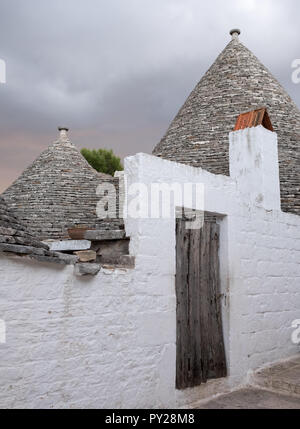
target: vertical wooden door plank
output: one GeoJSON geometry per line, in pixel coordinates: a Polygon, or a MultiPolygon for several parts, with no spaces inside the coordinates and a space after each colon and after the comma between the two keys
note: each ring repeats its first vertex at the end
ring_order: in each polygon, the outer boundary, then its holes
{"type": "Polygon", "coordinates": [[[192,357],[193,386],[201,384],[203,380],[202,376],[201,353],[201,336],[200,313],[200,286],[200,267],[199,248],[200,244],[201,230],[191,230],[191,244],[190,251],[191,249],[190,262],[190,287],[191,289],[190,298],[191,340],[191,346],[192,348],[190,352],[192,357]]]}
{"type": "Polygon", "coordinates": [[[213,352],[212,360],[214,368],[214,377],[217,378],[223,377],[227,375],[225,349],[224,343],[222,322],[221,303],[220,267],[219,256],[220,226],[216,223],[212,224],[211,234],[210,275],[212,311],[211,314],[211,322],[213,327],[211,340],[212,344],[212,354],[213,352]]]}

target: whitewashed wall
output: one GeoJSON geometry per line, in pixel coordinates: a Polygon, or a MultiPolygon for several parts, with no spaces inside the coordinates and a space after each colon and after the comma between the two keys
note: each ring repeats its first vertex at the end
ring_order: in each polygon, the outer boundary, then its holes
{"type": "Polygon", "coordinates": [[[148,271],[102,271],[99,275],[88,280],[75,277],[71,266],[60,269],[33,262],[26,262],[0,257],[1,286],[0,291],[0,313],[7,326],[7,343],[0,346],[0,407],[9,407],[125,407],[159,406],[161,402],[159,392],[163,378],[160,372],[170,343],[172,348],[174,343],[173,315],[175,307],[175,300],[171,281],[158,276],[148,285],[148,271]]]}
{"type": "Polygon", "coordinates": [[[131,253],[136,256],[136,268],[132,270],[104,270],[96,277],[86,279],[74,277],[72,266],[60,268],[0,255],[0,319],[5,319],[7,326],[7,343],[0,345],[0,407],[45,407],[49,408],[90,407],[100,408],[109,407],[177,407],[186,405],[217,392],[225,391],[246,381],[247,372],[251,369],[296,354],[299,348],[291,342],[292,322],[300,317],[300,217],[279,212],[278,175],[276,134],[259,127],[234,133],[230,137],[231,177],[216,176],[205,171],[163,160],[149,155],[141,154],[126,159],[125,168],[129,184],[140,182],[148,185],[152,182],[178,183],[195,182],[205,184],[205,210],[223,215],[221,222],[221,267],[222,275],[224,331],[230,377],[210,382],[197,388],[178,392],[175,388],[176,340],[175,256],[175,219],[126,219],[126,229],[131,238],[131,253]]]}

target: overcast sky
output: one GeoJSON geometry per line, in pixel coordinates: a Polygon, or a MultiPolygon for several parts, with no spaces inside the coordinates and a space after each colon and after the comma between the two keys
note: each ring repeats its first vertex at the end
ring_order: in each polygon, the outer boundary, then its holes
{"type": "Polygon", "coordinates": [[[172,119],[198,81],[230,40],[229,30],[236,27],[242,29],[241,40],[274,73],[300,107],[300,86],[292,83],[291,61],[300,57],[300,0],[78,0],[0,0],[0,59],[5,60],[7,67],[7,84],[0,84],[0,191],[4,190],[57,136],[57,125],[70,126],[70,138],[78,147],[111,148],[122,157],[139,152],[150,152],[163,135],[172,119]]]}

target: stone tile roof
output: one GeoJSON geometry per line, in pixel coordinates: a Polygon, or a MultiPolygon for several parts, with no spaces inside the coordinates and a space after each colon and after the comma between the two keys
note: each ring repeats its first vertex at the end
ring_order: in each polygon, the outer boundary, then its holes
{"type": "Polygon", "coordinates": [[[30,246],[35,248],[48,249],[48,246],[35,238],[31,232],[20,221],[12,212],[8,207],[6,202],[4,198],[0,196],[0,246],[4,244],[8,244],[16,246],[30,246]]]}
{"type": "Polygon", "coordinates": [[[42,240],[49,239],[60,239],[68,237],[67,229],[77,226],[107,230],[124,228],[123,222],[117,219],[106,221],[98,219],[96,213],[96,206],[100,198],[96,194],[97,187],[100,183],[109,182],[118,187],[119,180],[107,175],[96,172],[87,162],[76,147],[72,144],[63,129],[58,140],[48,147],[21,175],[3,194],[8,205],[23,223],[31,229],[35,236],[42,240]]]}
{"type": "Polygon", "coordinates": [[[152,154],[174,161],[202,168],[216,174],[229,174],[229,142],[228,135],[234,128],[238,116],[242,113],[263,107],[267,107],[274,129],[278,134],[282,206],[282,210],[300,215],[300,111],[290,97],[274,77],[260,62],[239,40],[236,33],[230,42],[195,88],[171,124],[167,132],[159,144],[155,148],[152,154]]]}
{"type": "Polygon", "coordinates": [[[78,257],[71,255],[66,255],[59,252],[54,252],[50,250],[48,245],[38,240],[35,236],[29,229],[29,228],[20,221],[9,208],[4,198],[0,196],[0,252],[4,252],[4,254],[13,254],[37,260],[41,262],[49,262],[63,265],[74,264],[78,261],[78,257]]]}

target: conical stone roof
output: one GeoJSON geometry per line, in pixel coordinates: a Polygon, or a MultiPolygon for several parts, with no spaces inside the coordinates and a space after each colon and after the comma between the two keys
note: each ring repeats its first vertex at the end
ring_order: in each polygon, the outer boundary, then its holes
{"type": "MultiPolygon", "coordinates": [[[[6,202],[4,198],[0,196],[0,251],[13,251],[17,253],[19,248],[23,249],[28,246],[38,249],[44,249],[48,250],[48,246],[41,242],[36,239],[31,232],[14,214],[8,207],[6,202]]],[[[25,253],[21,251],[20,253],[25,253]]]]}
{"type": "Polygon", "coordinates": [[[64,265],[67,264],[74,264],[77,262],[77,258],[72,255],[67,255],[57,252],[50,251],[48,245],[38,240],[34,234],[29,229],[14,213],[9,207],[5,199],[0,196],[0,253],[6,254],[12,254],[37,260],[41,262],[47,262],[64,265]]]}
{"type": "Polygon", "coordinates": [[[195,88],[171,124],[167,132],[159,144],[155,148],[152,154],[174,161],[202,168],[216,174],[229,174],[229,132],[233,131],[237,117],[242,113],[263,107],[267,107],[274,129],[278,133],[282,210],[300,215],[300,111],[280,84],[252,53],[242,44],[235,34],[233,38],[195,88]]]}
{"type": "Polygon", "coordinates": [[[61,133],[60,138],[51,145],[39,156],[3,194],[9,207],[23,223],[31,229],[35,236],[41,240],[50,239],[60,239],[68,237],[67,229],[76,226],[103,229],[111,229],[118,228],[120,224],[119,220],[104,222],[96,217],[96,206],[100,199],[96,192],[98,185],[106,181],[111,182],[117,186],[119,181],[106,174],[99,173],[92,168],[74,145],[70,142],[65,133],[61,133]]]}

